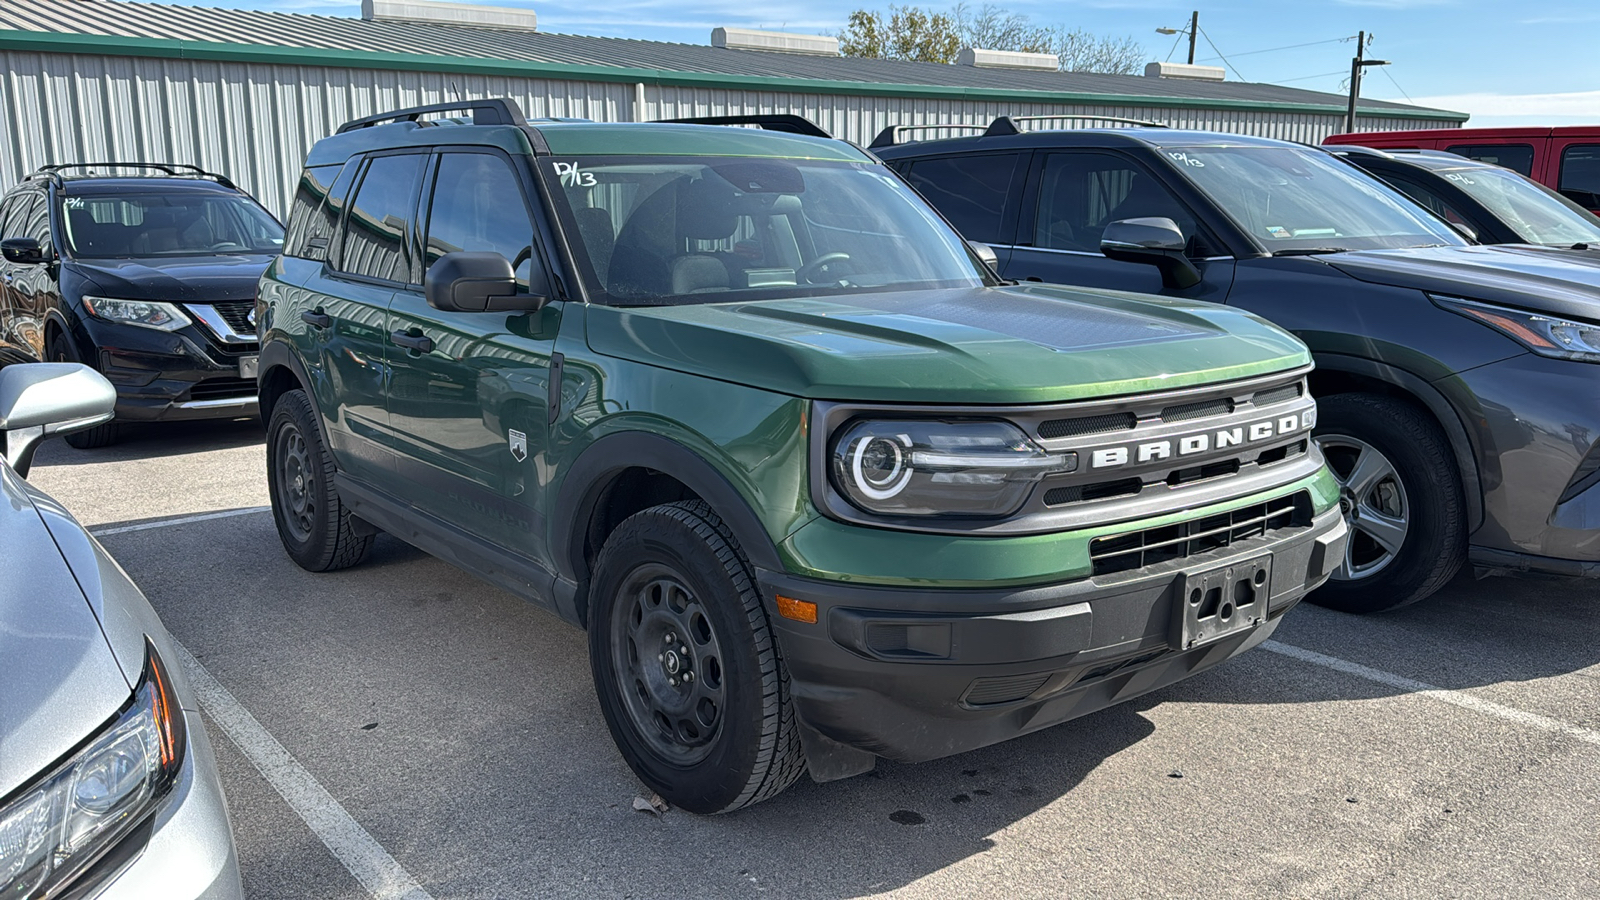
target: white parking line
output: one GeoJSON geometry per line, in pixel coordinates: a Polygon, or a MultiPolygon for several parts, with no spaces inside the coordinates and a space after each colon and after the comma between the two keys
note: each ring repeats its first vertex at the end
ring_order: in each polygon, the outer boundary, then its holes
{"type": "Polygon", "coordinates": [[[200,514],[123,526],[104,528],[89,528],[89,532],[97,537],[140,531],[257,513],[271,508],[263,506],[200,514]]]}
{"type": "Polygon", "coordinates": [[[1562,734],[1600,747],[1600,731],[1587,728],[1489,701],[1472,695],[1444,688],[1274,640],[1269,640],[1259,645],[1262,649],[1431,699],[1492,716],[1540,730],[1562,734]]]}
{"type": "Polygon", "coordinates": [[[343,865],[377,900],[433,900],[430,894],[368,833],[290,753],[180,644],[177,649],[204,710],[343,865]]]}

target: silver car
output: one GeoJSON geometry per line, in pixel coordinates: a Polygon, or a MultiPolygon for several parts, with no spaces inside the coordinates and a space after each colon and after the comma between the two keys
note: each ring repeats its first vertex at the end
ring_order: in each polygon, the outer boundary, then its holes
{"type": "Polygon", "coordinates": [[[47,437],[101,424],[111,418],[116,392],[104,378],[83,365],[39,363],[0,368],[0,431],[6,459],[0,465],[0,748],[0,898],[24,900],[39,898],[236,898],[242,895],[234,844],[212,751],[173,642],[144,596],[108,554],[57,502],[23,481],[37,444],[47,437]]]}

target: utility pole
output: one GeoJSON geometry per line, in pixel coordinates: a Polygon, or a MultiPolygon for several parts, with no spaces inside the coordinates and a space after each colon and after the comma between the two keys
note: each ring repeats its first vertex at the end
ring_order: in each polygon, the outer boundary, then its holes
{"type": "Polygon", "coordinates": [[[1192,66],[1195,62],[1196,46],[1198,28],[1198,18],[1199,14],[1197,10],[1192,12],[1191,24],[1189,30],[1188,64],[1192,66]]]}
{"type": "Polygon", "coordinates": [[[1387,60],[1366,60],[1364,54],[1367,38],[1366,31],[1360,31],[1357,37],[1357,50],[1352,62],[1347,113],[1345,124],[1345,133],[1355,132],[1356,126],[1357,105],[1363,72],[1366,67],[1372,66],[1389,65],[1387,60]]]}

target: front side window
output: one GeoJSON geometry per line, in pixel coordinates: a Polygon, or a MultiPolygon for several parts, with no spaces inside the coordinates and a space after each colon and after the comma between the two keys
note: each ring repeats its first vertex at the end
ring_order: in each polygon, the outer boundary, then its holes
{"type": "Polygon", "coordinates": [[[76,258],[133,258],[198,256],[221,254],[279,254],[285,237],[282,226],[253,200],[239,195],[196,191],[164,194],[120,193],[74,193],[62,199],[63,227],[68,251],[76,258]]]}
{"type": "Polygon", "coordinates": [[[1035,223],[1035,247],[1098,253],[1104,228],[1114,222],[1132,218],[1157,217],[1172,219],[1188,242],[1198,233],[1196,219],[1157,178],[1125,157],[1111,153],[1086,151],[1053,153],[1045,158],[1035,223]]]}
{"type": "Polygon", "coordinates": [[[490,153],[447,153],[440,156],[432,194],[425,241],[424,271],[445,254],[460,251],[495,252],[507,259],[515,269],[519,286],[526,290],[532,263],[533,225],[523,198],[525,191],[505,158],[490,153]]]}
{"type": "Polygon", "coordinates": [[[412,217],[425,156],[413,153],[376,157],[371,160],[357,189],[345,221],[345,237],[338,263],[341,271],[370,278],[406,283],[413,281],[409,248],[412,217]]]}
{"type": "Polygon", "coordinates": [[[1529,144],[1482,144],[1480,145],[1457,145],[1444,148],[1449,152],[1472,159],[1505,167],[1526,176],[1531,176],[1534,158],[1534,147],[1529,144]]]}
{"type": "Polygon", "coordinates": [[[1568,245],[1579,243],[1600,243],[1600,221],[1581,207],[1557,193],[1524,177],[1503,169],[1475,168],[1438,173],[1444,178],[1489,210],[1515,232],[1522,241],[1535,244],[1568,245]]]}
{"type": "Polygon", "coordinates": [[[1322,151],[1289,146],[1200,147],[1161,149],[1173,161],[1173,168],[1194,184],[1244,232],[1273,253],[1318,252],[1466,244],[1464,238],[1391,187],[1322,151]]]}
{"type": "Polygon", "coordinates": [[[566,230],[595,297],[617,305],[661,305],[982,285],[986,277],[962,239],[901,181],[881,165],[867,163],[726,157],[582,157],[541,161],[543,175],[552,182],[566,230]]]}
{"type": "Polygon", "coordinates": [[[1020,157],[1018,153],[991,153],[913,161],[907,169],[907,180],[968,239],[991,243],[1004,243],[1006,226],[1011,220],[1012,182],[1020,157]]]}
{"type": "Polygon", "coordinates": [[[1562,154],[1558,188],[1563,195],[1589,210],[1600,210],[1600,144],[1574,144],[1565,148],[1562,154]]]}

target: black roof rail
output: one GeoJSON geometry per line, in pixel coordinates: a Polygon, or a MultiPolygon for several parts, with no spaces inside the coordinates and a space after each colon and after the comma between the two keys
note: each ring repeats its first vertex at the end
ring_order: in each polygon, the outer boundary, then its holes
{"type": "Polygon", "coordinates": [[[794,114],[757,114],[722,116],[691,117],[656,120],[658,123],[716,125],[756,125],[764,130],[831,139],[831,135],[819,126],[804,117],[794,114]]]}
{"type": "Polygon", "coordinates": [[[1021,134],[1018,122],[1049,120],[1075,120],[1109,122],[1142,127],[1167,128],[1165,124],[1150,121],[1094,114],[1058,114],[1060,115],[1004,116],[997,117],[984,132],[983,137],[988,137],[1021,134]]]}
{"type": "Polygon", "coordinates": [[[340,134],[363,128],[394,121],[415,121],[424,114],[447,112],[472,111],[474,125],[523,125],[527,120],[516,101],[506,98],[490,98],[488,99],[436,104],[414,107],[364,117],[349,121],[340,126],[336,132],[340,134]]]}
{"type": "Polygon", "coordinates": [[[1387,150],[1359,145],[1352,145],[1339,144],[1335,145],[1322,145],[1318,148],[1336,155],[1345,156],[1365,156],[1381,158],[1393,158],[1393,154],[1387,150]]]}
{"type": "Polygon", "coordinates": [[[896,145],[902,133],[912,131],[942,129],[982,130],[986,126],[961,123],[943,123],[940,124],[892,125],[882,130],[869,145],[869,149],[874,149],[896,145]]]}
{"type": "Polygon", "coordinates": [[[156,170],[172,177],[193,177],[213,180],[227,188],[238,190],[237,186],[225,176],[205,170],[195,165],[173,163],[107,162],[65,163],[42,166],[24,180],[47,179],[58,185],[63,181],[63,172],[69,170],[91,170],[115,168],[149,170],[156,170]]]}

